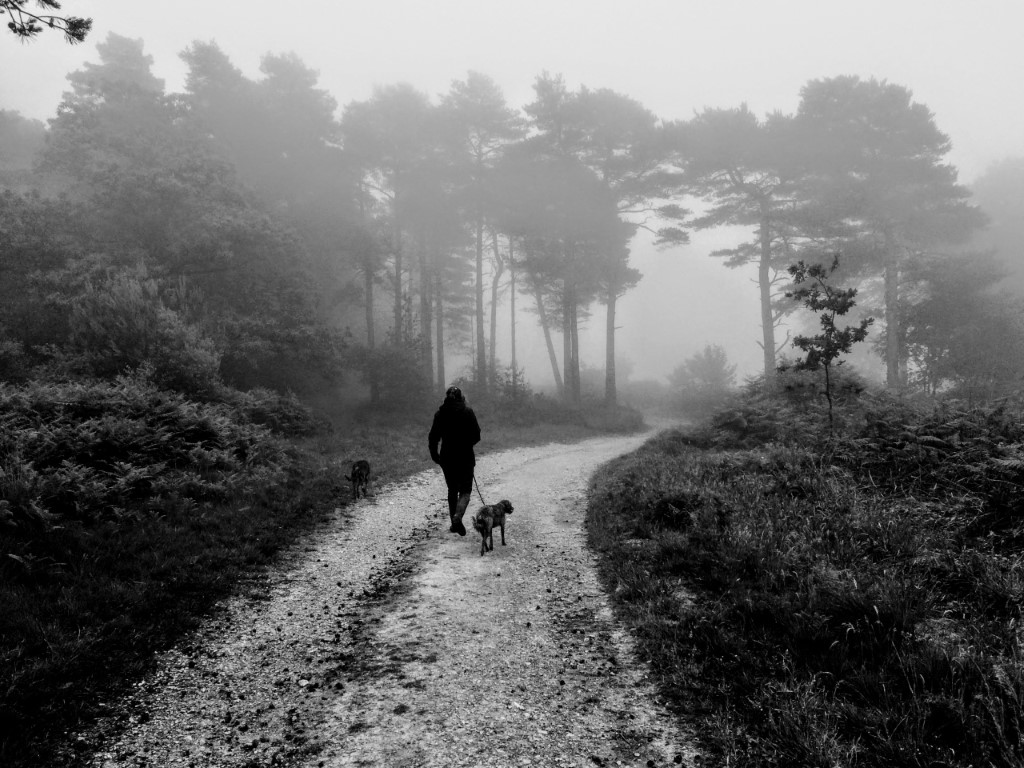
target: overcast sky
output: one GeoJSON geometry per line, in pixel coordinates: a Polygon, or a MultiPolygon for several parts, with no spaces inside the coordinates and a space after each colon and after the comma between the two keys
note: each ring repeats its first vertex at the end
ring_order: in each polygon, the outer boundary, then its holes
{"type": "MultiPolygon", "coordinates": [[[[142,39],[169,91],[181,90],[185,71],[177,54],[194,40],[216,40],[237,67],[256,78],[261,55],[293,51],[320,75],[321,83],[342,105],[369,97],[374,85],[406,81],[435,97],[472,69],[491,75],[503,88],[510,104],[519,107],[531,100],[533,79],[544,70],[563,75],[569,86],[607,87],[634,97],[663,119],[685,119],[704,107],[734,107],[745,101],[756,113],[795,111],[801,87],[810,79],[847,74],[884,79],[907,87],[934,112],[938,126],[952,138],[951,160],[967,184],[996,159],[1024,155],[1024,1],[1020,0],[638,0],[315,0],[287,3],[258,0],[177,0],[173,3],[137,0],[64,0],[63,12],[94,18],[94,29],[85,44],[69,47],[57,33],[20,45],[11,34],[0,38],[0,107],[44,120],[52,116],[66,87],[65,74],[96,58],[95,45],[110,32],[142,39]]],[[[690,247],[660,253],[638,242],[633,259],[646,279],[622,304],[621,354],[637,363],[637,375],[663,375],[707,343],[723,343],[744,372],[755,372],[760,359],[757,299],[751,273],[726,269],[705,256],[710,248],[733,244],[722,234],[697,236],[690,247]]],[[[583,362],[601,365],[603,310],[596,307],[583,362]]]]}

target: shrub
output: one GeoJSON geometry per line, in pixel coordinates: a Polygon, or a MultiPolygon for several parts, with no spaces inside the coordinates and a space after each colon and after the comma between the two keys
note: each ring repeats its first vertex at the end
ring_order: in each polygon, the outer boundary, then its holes
{"type": "Polygon", "coordinates": [[[281,453],[264,427],[239,422],[228,405],[196,404],[141,379],[120,377],[113,382],[45,383],[33,382],[22,387],[0,386],[0,500],[7,501],[8,519],[19,525],[49,517],[92,521],[130,517],[144,511],[157,513],[180,504],[218,501],[279,477],[281,453]]]}
{"type": "Polygon", "coordinates": [[[213,398],[221,388],[219,373],[220,355],[212,341],[204,336],[198,328],[185,322],[181,315],[162,304],[157,281],[148,277],[144,270],[117,272],[99,284],[88,284],[82,294],[72,303],[71,312],[73,319],[69,350],[79,371],[91,376],[109,378],[147,366],[155,383],[164,388],[180,391],[193,397],[213,398]]]}
{"type": "Polygon", "coordinates": [[[674,390],[676,408],[684,414],[693,417],[705,417],[728,400],[734,389],[736,366],[729,364],[725,350],[717,345],[706,345],[702,351],[691,356],[673,371],[669,376],[670,387],[674,390]]]}
{"type": "Polygon", "coordinates": [[[571,414],[554,399],[533,390],[522,369],[516,370],[513,387],[513,369],[509,366],[498,370],[497,379],[490,391],[480,390],[472,379],[462,376],[452,379],[451,384],[460,388],[480,418],[497,421],[506,426],[527,427],[543,422],[554,423],[565,423],[568,416],[573,418],[573,423],[583,423],[578,414],[571,414]]]}
{"type": "Polygon", "coordinates": [[[376,382],[381,405],[396,415],[413,415],[430,407],[434,400],[434,388],[422,364],[421,348],[418,339],[398,344],[389,338],[388,342],[373,349],[358,346],[352,353],[352,358],[357,368],[361,369],[366,382],[376,382]]]}
{"type": "Polygon", "coordinates": [[[644,427],[643,414],[636,410],[627,406],[619,405],[608,405],[603,403],[585,405],[582,411],[583,423],[589,428],[603,432],[636,432],[644,427]]]}
{"type": "Polygon", "coordinates": [[[0,381],[12,382],[24,380],[28,373],[29,366],[21,343],[8,337],[3,326],[0,326],[0,381]]]}
{"type": "MultiPolygon", "coordinates": [[[[707,422],[714,433],[713,444],[720,448],[744,448],[777,443],[791,443],[812,446],[823,445],[829,438],[819,427],[820,423],[828,420],[828,406],[824,396],[824,375],[823,371],[795,370],[784,363],[778,370],[773,390],[767,389],[763,376],[750,379],[738,393],[721,404],[718,410],[711,413],[707,422]]],[[[856,371],[848,367],[832,370],[832,396],[835,407],[834,422],[839,430],[857,428],[862,423],[865,406],[874,398],[885,395],[872,393],[856,371]]]]}
{"type": "Polygon", "coordinates": [[[224,393],[224,399],[248,422],[265,427],[278,434],[289,436],[306,436],[330,429],[330,424],[314,417],[311,411],[292,393],[282,394],[263,388],[257,388],[244,392],[229,390],[224,393]]]}

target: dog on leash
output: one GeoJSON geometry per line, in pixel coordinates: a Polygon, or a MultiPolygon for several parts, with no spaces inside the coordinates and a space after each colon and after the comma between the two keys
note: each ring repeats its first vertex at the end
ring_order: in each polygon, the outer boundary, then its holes
{"type": "Polygon", "coordinates": [[[472,518],[473,527],[481,534],[482,540],[480,553],[482,557],[487,551],[493,550],[493,530],[496,526],[501,530],[501,544],[505,546],[505,529],[506,517],[513,512],[513,507],[510,501],[502,500],[495,504],[482,506],[472,518]]]}
{"type": "Polygon", "coordinates": [[[365,460],[359,460],[353,463],[350,476],[345,476],[346,480],[350,481],[353,499],[358,499],[361,491],[364,498],[366,497],[370,473],[370,464],[365,460]]]}

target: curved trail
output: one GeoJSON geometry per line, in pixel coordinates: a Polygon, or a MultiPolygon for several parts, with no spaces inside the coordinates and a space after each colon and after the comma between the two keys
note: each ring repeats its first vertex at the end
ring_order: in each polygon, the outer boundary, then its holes
{"type": "Polygon", "coordinates": [[[603,462],[637,447],[647,436],[599,438],[576,444],[514,449],[481,457],[476,474],[487,502],[509,498],[516,508],[506,527],[507,545],[480,557],[480,538],[471,528],[465,539],[449,532],[444,483],[438,471],[426,472],[379,491],[302,547],[286,571],[270,576],[266,598],[236,597],[187,644],[166,654],[123,711],[127,727],[101,726],[100,733],[115,732],[93,757],[92,765],[270,766],[275,765],[415,767],[424,766],[669,766],[680,757],[692,764],[693,749],[661,705],[600,587],[583,528],[587,479],[603,462]]]}

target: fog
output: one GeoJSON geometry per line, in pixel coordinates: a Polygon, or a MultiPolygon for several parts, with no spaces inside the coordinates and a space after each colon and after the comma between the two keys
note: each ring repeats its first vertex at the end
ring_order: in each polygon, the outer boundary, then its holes
{"type": "MultiPolygon", "coordinates": [[[[503,90],[509,106],[520,108],[533,99],[533,79],[544,71],[563,76],[568,87],[608,88],[636,99],[663,120],[686,120],[705,107],[732,108],[745,102],[756,115],[795,111],[803,85],[814,78],[855,75],[903,85],[934,113],[936,125],[953,140],[949,158],[966,184],[1001,158],[1024,154],[1024,106],[1019,97],[1024,61],[1018,0],[981,2],[862,0],[856,4],[803,1],[726,0],[717,2],[568,0],[462,0],[347,2],[324,0],[287,4],[253,1],[143,3],[138,0],[66,0],[63,12],[93,18],[94,27],[85,44],[69,47],[57,32],[20,44],[10,35],[0,43],[0,108],[43,120],[53,117],[66,85],[66,74],[97,58],[95,47],[110,32],[141,39],[169,93],[183,90],[185,67],[177,55],[194,40],[214,40],[247,77],[258,79],[262,54],[292,52],[320,75],[319,85],[339,102],[339,116],[348,102],[369,98],[375,86],[406,82],[436,99],[471,69],[492,77],[503,90]]],[[[661,378],[707,344],[722,344],[743,375],[756,373],[761,362],[759,307],[753,267],[729,269],[707,253],[750,238],[744,230],[718,229],[692,234],[690,245],[658,250],[643,233],[632,244],[632,264],[644,274],[640,284],[620,301],[618,356],[632,366],[631,378],[661,378]]],[[[551,375],[540,335],[532,333],[533,315],[519,316],[519,358],[531,379],[543,384],[551,375]]],[[[580,337],[582,364],[601,368],[604,358],[604,308],[596,303],[580,337]]],[[[507,361],[507,329],[500,327],[498,355],[507,361]]]]}

